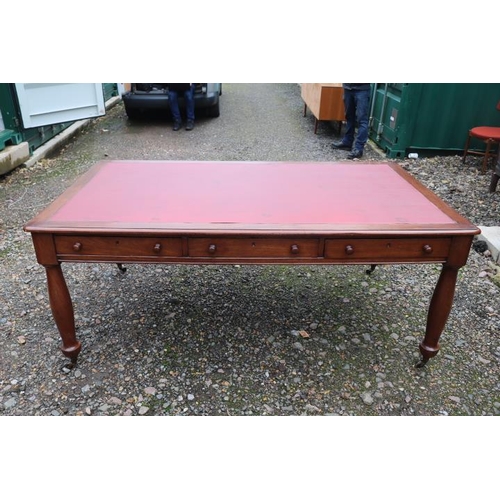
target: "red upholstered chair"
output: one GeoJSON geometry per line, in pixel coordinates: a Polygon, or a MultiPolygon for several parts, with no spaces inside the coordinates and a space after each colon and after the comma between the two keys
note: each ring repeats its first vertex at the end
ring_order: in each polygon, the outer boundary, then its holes
{"type": "MultiPolygon", "coordinates": [[[[482,169],[483,175],[486,171],[489,157],[498,158],[500,139],[500,127],[488,126],[478,126],[469,130],[463,157],[463,162],[464,164],[467,155],[474,155],[483,156],[482,169]],[[486,145],[486,150],[484,151],[469,150],[471,138],[475,138],[483,141],[486,145]]],[[[500,100],[497,104],[496,108],[500,111],[500,100]]]]}

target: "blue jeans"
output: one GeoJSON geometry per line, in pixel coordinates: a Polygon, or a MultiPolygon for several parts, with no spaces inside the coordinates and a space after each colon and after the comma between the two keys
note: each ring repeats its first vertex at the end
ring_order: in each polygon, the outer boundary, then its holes
{"type": "Polygon", "coordinates": [[[362,152],[368,139],[369,109],[371,90],[348,90],[344,89],[344,99],[346,122],[346,131],[342,143],[351,146],[354,144],[353,150],[362,152]],[[356,123],[358,127],[358,132],[354,143],[356,123]]]}
{"type": "MultiPolygon", "coordinates": [[[[191,84],[190,88],[183,93],[183,96],[186,109],[187,120],[194,122],[195,118],[194,109],[194,90],[195,88],[193,84],[191,84]]],[[[181,115],[179,107],[179,99],[178,92],[169,90],[169,104],[172,115],[175,122],[181,122],[181,115]]]]}

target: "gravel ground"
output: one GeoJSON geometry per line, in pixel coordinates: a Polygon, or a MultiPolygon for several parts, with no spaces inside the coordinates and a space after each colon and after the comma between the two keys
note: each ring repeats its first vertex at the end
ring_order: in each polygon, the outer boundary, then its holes
{"type": "MultiPolygon", "coordinates": [[[[333,161],[343,159],[347,153],[330,148],[337,130],[330,123],[321,123],[315,136],[311,114],[303,118],[300,88],[295,84],[224,84],[220,119],[198,119],[194,132],[172,132],[170,122],[156,116],[143,123],[130,123],[120,103],[90,125],[51,159],[42,160],[30,167],[19,168],[0,179],[0,415],[352,415],[499,415],[500,407],[499,285],[495,281],[498,271],[489,254],[471,250],[468,263],[459,274],[454,305],[441,340],[441,352],[422,369],[414,368],[425,326],[427,307],[440,271],[440,265],[380,266],[368,277],[365,266],[173,266],[130,265],[124,275],[112,264],[64,264],[64,272],[74,303],[78,337],[84,344],[77,368],[67,371],[49,306],[44,269],[36,262],[30,235],[23,232],[22,226],[91,166],[100,159],[263,160],[333,161]]],[[[440,156],[400,161],[403,167],[476,225],[498,225],[500,194],[488,195],[489,175],[479,175],[480,158],[469,158],[465,167],[458,156],[440,156]]],[[[380,151],[369,145],[364,160],[387,160],[380,151]]]]}

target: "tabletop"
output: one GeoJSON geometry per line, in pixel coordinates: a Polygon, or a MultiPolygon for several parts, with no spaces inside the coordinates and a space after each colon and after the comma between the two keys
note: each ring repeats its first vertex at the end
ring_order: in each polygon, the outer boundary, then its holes
{"type": "Polygon", "coordinates": [[[43,212],[25,226],[26,231],[55,231],[70,228],[92,229],[147,228],[151,229],[222,228],[229,229],[254,228],[332,230],[346,228],[408,229],[433,228],[450,231],[473,226],[395,163],[272,162],[118,161],[102,161],[95,165],[43,212]]]}

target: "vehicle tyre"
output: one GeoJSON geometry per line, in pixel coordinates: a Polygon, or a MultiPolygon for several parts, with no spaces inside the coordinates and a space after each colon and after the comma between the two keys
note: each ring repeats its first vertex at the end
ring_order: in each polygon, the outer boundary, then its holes
{"type": "Polygon", "coordinates": [[[214,105],[208,108],[207,109],[207,116],[211,118],[215,118],[220,116],[220,112],[219,101],[216,101],[218,102],[214,105]]]}
{"type": "Polygon", "coordinates": [[[135,109],[133,109],[125,107],[125,111],[129,119],[139,119],[142,115],[141,110],[135,109]]]}

